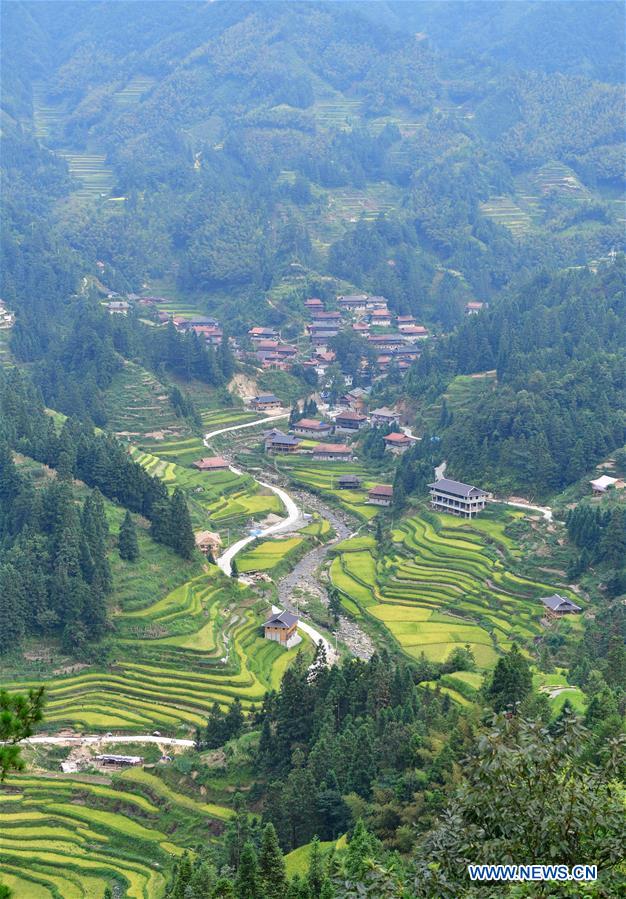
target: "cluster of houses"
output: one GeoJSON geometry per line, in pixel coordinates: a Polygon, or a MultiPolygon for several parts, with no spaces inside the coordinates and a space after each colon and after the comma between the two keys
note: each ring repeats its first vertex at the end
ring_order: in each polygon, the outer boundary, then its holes
{"type": "Polygon", "coordinates": [[[174,315],[157,307],[172,301],[164,297],[156,296],[142,296],[132,293],[128,294],[126,300],[115,293],[108,293],[104,306],[110,314],[127,315],[133,306],[139,307],[153,314],[159,324],[167,324],[171,321],[178,332],[185,333],[194,333],[208,346],[217,346],[221,343],[223,336],[223,330],[218,320],[213,317],[199,314],[193,314],[189,316],[174,315]]]}
{"type": "Polygon", "coordinates": [[[387,301],[383,296],[357,295],[338,295],[336,303],[338,309],[328,311],[321,299],[313,297],[305,300],[305,307],[310,315],[307,330],[314,356],[312,362],[318,368],[331,363],[334,357],[328,346],[329,341],[341,331],[349,327],[363,338],[377,352],[376,365],[378,372],[383,374],[394,361],[401,372],[407,369],[413,360],[419,356],[418,343],[429,336],[428,328],[417,323],[412,315],[393,315],[388,308],[387,301]]]}

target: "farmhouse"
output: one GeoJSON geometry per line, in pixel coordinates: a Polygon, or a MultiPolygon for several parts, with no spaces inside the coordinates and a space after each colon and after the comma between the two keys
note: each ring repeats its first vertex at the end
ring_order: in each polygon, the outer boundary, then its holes
{"type": "Polygon", "coordinates": [[[335,430],[338,432],[354,432],[358,431],[363,427],[367,425],[368,420],[366,416],[356,411],[349,410],[338,413],[335,419],[335,430]]]}
{"type": "Polygon", "coordinates": [[[290,648],[299,642],[297,631],[298,619],[296,615],[286,611],[282,611],[272,615],[263,625],[265,638],[277,642],[286,647],[290,648]]]}
{"type": "Polygon", "coordinates": [[[428,329],[421,325],[414,325],[407,325],[399,329],[406,342],[412,342],[418,340],[426,339],[429,334],[428,329]]]}
{"type": "Polygon", "coordinates": [[[320,444],[313,448],[313,461],[333,461],[348,462],[353,460],[353,454],[351,448],[344,444],[320,444]]]}
{"type": "Polygon", "coordinates": [[[387,310],[387,299],[382,296],[369,296],[366,303],[367,309],[373,310],[374,309],[380,309],[387,310]]]}
{"type": "Polygon", "coordinates": [[[481,302],[475,301],[471,301],[466,304],[464,310],[466,315],[476,315],[485,308],[486,308],[488,304],[481,302]]]}
{"type": "Polygon", "coordinates": [[[368,297],[364,294],[359,295],[341,295],[337,297],[337,303],[340,309],[347,311],[365,311],[367,308],[367,303],[368,297]]]}
{"type": "Polygon", "coordinates": [[[403,344],[405,340],[400,334],[396,335],[390,334],[369,334],[367,338],[368,343],[378,350],[385,350],[392,349],[403,344]]]}
{"type": "Polygon", "coordinates": [[[391,317],[389,312],[383,309],[374,309],[370,315],[370,321],[373,326],[388,327],[391,325],[391,317]]]}
{"type": "Polygon", "coordinates": [[[118,314],[127,315],[130,308],[130,304],[126,301],[122,300],[112,300],[106,304],[107,309],[110,314],[118,314]]]}
{"type": "Polygon", "coordinates": [[[352,328],[356,333],[364,335],[368,333],[370,329],[370,324],[366,322],[361,321],[357,321],[352,324],[352,328]]]}
{"type": "Polygon", "coordinates": [[[389,485],[378,485],[368,490],[368,503],[386,507],[390,506],[393,498],[393,486],[389,485]]]}
{"type": "Polygon", "coordinates": [[[594,495],[603,495],[611,488],[616,490],[623,489],[626,483],[622,480],[605,475],[603,475],[598,478],[590,481],[594,495]]]}
{"type": "Polygon", "coordinates": [[[338,478],[337,485],[338,489],[358,489],[360,486],[360,479],[355,475],[346,474],[348,475],[342,475],[338,478]]]}
{"type": "Polygon", "coordinates": [[[464,517],[471,518],[484,509],[487,496],[486,492],[479,488],[446,478],[442,478],[434,483],[429,485],[431,497],[431,506],[435,509],[464,517]]]}
{"type": "Polygon", "coordinates": [[[275,429],[264,435],[264,446],[265,452],[273,454],[283,454],[296,452],[301,441],[292,435],[288,435],[279,430],[275,429]]]}
{"type": "Polygon", "coordinates": [[[325,311],[322,309],[317,310],[313,310],[312,313],[314,321],[317,322],[335,323],[338,325],[341,320],[341,313],[338,311],[325,311]]]}
{"type": "Polygon", "coordinates": [[[385,450],[395,455],[403,454],[411,445],[412,441],[408,436],[403,433],[394,432],[384,437],[385,446],[385,450]]]}
{"type": "Polygon", "coordinates": [[[415,316],[409,315],[398,315],[396,319],[398,330],[402,331],[404,327],[409,327],[416,324],[415,316]]]}
{"type": "Polygon", "coordinates": [[[258,411],[262,411],[280,408],[281,406],[281,402],[274,394],[264,394],[254,397],[251,401],[251,407],[258,411]]]}
{"type": "Polygon", "coordinates": [[[219,471],[228,469],[229,463],[224,458],[217,456],[213,457],[206,457],[193,462],[193,467],[201,471],[219,471]]]}
{"type": "Polygon", "coordinates": [[[13,313],[7,309],[3,301],[0,299],[0,329],[7,329],[12,327],[15,321],[15,317],[13,313]]]}
{"type": "Polygon", "coordinates": [[[95,760],[101,765],[124,767],[137,766],[143,764],[145,758],[138,756],[130,756],[110,754],[101,754],[95,756],[95,760]]]}
{"type": "Polygon", "coordinates": [[[274,328],[254,327],[248,331],[249,338],[254,341],[269,339],[277,339],[278,335],[274,328]]]}
{"type": "Polygon", "coordinates": [[[294,434],[303,437],[322,437],[329,436],[332,432],[332,424],[320,420],[304,418],[294,424],[292,429],[294,434]]]}
{"type": "Polygon", "coordinates": [[[196,546],[203,554],[208,555],[209,553],[215,558],[218,553],[222,543],[220,535],[218,533],[209,531],[200,531],[195,534],[195,542],[196,546]]]}
{"type": "Polygon", "coordinates": [[[306,308],[310,310],[323,309],[324,305],[323,301],[319,298],[314,297],[306,299],[304,304],[306,308]]]}
{"type": "Polygon", "coordinates": [[[339,400],[340,405],[347,406],[354,410],[359,410],[364,408],[366,399],[368,395],[367,391],[362,388],[358,387],[349,391],[343,396],[339,400]]]}
{"type": "Polygon", "coordinates": [[[386,407],[382,407],[371,412],[371,421],[373,426],[382,426],[398,424],[399,420],[399,414],[396,412],[386,407]]]}
{"type": "Polygon", "coordinates": [[[557,594],[546,597],[542,597],[541,601],[545,608],[548,617],[554,617],[558,618],[564,615],[580,613],[582,609],[572,601],[557,594]]]}

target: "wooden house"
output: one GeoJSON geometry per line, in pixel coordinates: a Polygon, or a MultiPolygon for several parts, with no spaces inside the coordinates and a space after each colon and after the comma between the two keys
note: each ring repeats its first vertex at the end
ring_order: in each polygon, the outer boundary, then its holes
{"type": "Polygon", "coordinates": [[[583,610],[571,600],[556,594],[546,597],[542,597],[541,601],[544,607],[546,613],[549,618],[559,618],[569,614],[575,614],[579,613],[583,610]]]}
{"type": "Polygon", "coordinates": [[[413,441],[405,433],[394,432],[384,437],[385,446],[385,450],[395,455],[400,455],[407,451],[413,441]]]}
{"type": "Polygon", "coordinates": [[[367,425],[368,421],[367,416],[356,411],[351,410],[347,410],[337,414],[335,418],[335,430],[338,432],[353,433],[358,431],[367,425]]]}
{"type": "Polygon", "coordinates": [[[209,471],[215,471],[226,470],[230,467],[228,461],[221,457],[217,456],[213,457],[206,457],[193,462],[193,467],[200,471],[206,472],[209,471]]]}
{"type": "Polygon", "coordinates": [[[382,407],[371,412],[371,422],[374,427],[383,426],[395,425],[399,423],[399,413],[387,407],[382,407]]]}
{"type": "Polygon", "coordinates": [[[391,505],[393,498],[393,485],[377,485],[368,491],[368,503],[387,507],[391,505]]]}
{"type": "Polygon", "coordinates": [[[264,411],[281,408],[281,401],[274,394],[262,394],[264,395],[259,395],[253,398],[251,402],[251,407],[258,411],[264,411]]]}
{"type": "Polygon", "coordinates": [[[313,461],[331,461],[348,462],[353,460],[353,454],[351,448],[344,444],[318,444],[313,450],[313,461]]]}
{"type": "Polygon", "coordinates": [[[332,424],[321,420],[304,418],[294,424],[292,430],[295,435],[302,437],[316,437],[321,438],[329,436],[332,432],[332,424]]]}
{"type": "Polygon", "coordinates": [[[467,518],[471,518],[484,509],[488,494],[482,489],[447,478],[443,478],[429,485],[431,500],[431,506],[438,511],[445,512],[467,518]]]}
{"type": "Polygon", "coordinates": [[[195,534],[195,543],[197,548],[205,555],[211,554],[215,559],[219,553],[222,543],[221,536],[217,533],[206,530],[204,531],[200,531],[195,534]]]}
{"type": "Polygon", "coordinates": [[[296,645],[299,640],[297,633],[298,617],[292,613],[287,611],[280,611],[273,614],[263,625],[265,638],[279,643],[287,648],[296,645]]]}

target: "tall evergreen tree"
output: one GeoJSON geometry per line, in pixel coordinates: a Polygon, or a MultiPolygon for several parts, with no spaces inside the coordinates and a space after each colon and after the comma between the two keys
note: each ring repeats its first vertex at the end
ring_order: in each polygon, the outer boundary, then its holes
{"type": "Polygon", "coordinates": [[[272,823],[268,823],[263,830],[259,859],[259,874],[266,896],[270,899],[283,899],[287,886],[286,869],[283,854],[279,845],[275,829],[272,823]]]}
{"type": "Polygon", "coordinates": [[[139,556],[139,549],[137,535],[135,526],[129,511],[127,511],[120,527],[118,539],[118,551],[121,558],[127,561],[135,562],[139,556]]]}
{"type": "Polygon", "coordinates": [[[265,899],[262,881],[259,872],[259,865],[256,851],[252,842],[248,841],[244,846],[242,851],[235,883],[235,893],[238,899],[265,899]]]}

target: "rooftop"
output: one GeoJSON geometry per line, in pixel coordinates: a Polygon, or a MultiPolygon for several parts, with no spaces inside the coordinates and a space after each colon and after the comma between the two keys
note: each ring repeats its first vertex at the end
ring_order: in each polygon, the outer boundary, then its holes
{"type": "Polygon", "coordinates": [[[394,432],[384,437],[384,440],[393,443],[401,443],[410,442],[410,438],[406,434],[394,432]]]}
{"type": "Polygon", "coordinates": [[[206,457],[198,460],[193,463],[194,467],[205,470],[228,467],[228,462],[222,457],[216,456],[214,457],[206,457]]]}
{"type": "Polygon", "coordinates": [[[485,496],[488,494],[480,488],[450,479],[446,478],[442,478],[434,483],[428,485],[430,489],[435,488],[440,491],[461,497],[467,498],[471,496],[485,496]]]}
{"type": "Polygon", "coordinates": [[[553,611],[570,611],[574,612],[581,611],[583,610],[570,599],[563,597],[558,594],[555,594],[551,596],[540,598],[543,605],[553,611]]]}
{"type": "Polygon", "coordinates": [[[313,448],[314,453],[321,452],[335,454],[340,454],[353,453],[350,447],[344,444],[319,444],[313,448]]]}
{"type": "Polygon", "coordinates": [[[339,419],[354,421],[365,421],[367,418],[367,416],[357,412],[351,410],[347,410],[343,412],[339,412],[336,416],[336,420],[339,419]]]}
{"type": "Polygon", "coordinates": [[[295,423],[294,427],[300,427],[310,429],[326,429],[330,427],[329,423],[319,420],[304,418],[295,423]]]}
{"type": "Polygon", "coordinates": [[[369,495],[375,495],[391,497],[393,494],[393,485],[377,485],[369,490],[369,495]]]}
{"type": "Polygon", "coordinates": [[[292,613],[287,611],[280,611],[282,612],[275,613],[264,623],[264,627],[268,627],[289,628],[298,623],[298,617],[292,613]]]}

